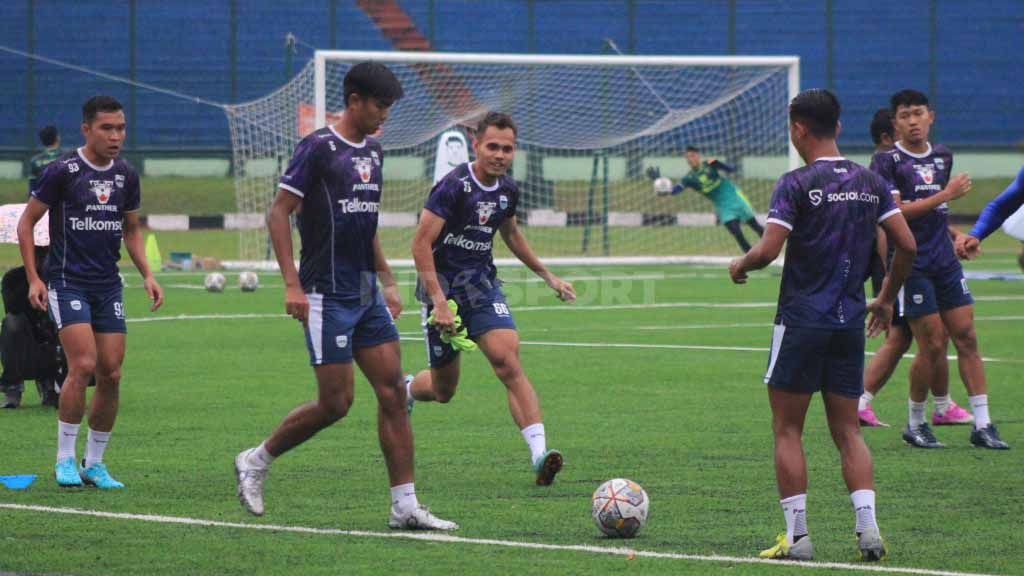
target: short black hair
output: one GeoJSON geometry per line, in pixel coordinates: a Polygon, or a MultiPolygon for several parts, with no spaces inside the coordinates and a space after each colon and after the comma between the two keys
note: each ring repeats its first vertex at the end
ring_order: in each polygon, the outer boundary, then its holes
{"type": "Polygon", "coordinates": [[[692,145],[689,145],[685,147],[685,152],[690,153],[688,152],[700,153],[700,151],[697,147],[692,145]]]}
{"type": "Polygon", "coordinates": [[[54,145],[57,141],[59,134],[58,129],[53,125],[47,125],[38,132],[39,139],[43,146],[49,147],[54,145]]]}
{"type": "Polygon", "coordinates": [[[488,112],[478,123],[476,130],[477,137],[481,137],[488,127],[494,126],[499,129],[511,129],[516,137],[518,136],[518,130],[516,125],[512,118],[509,114],[500,112],[488,112]]]}
{"type": "Polygon", "coordinates": [[[880,108],[875,112],[870,125],[870,132],[872,140],[876,146],[880,144],[882,135],[887,134],[893,137],[894,133],[894,127],[892,121],[892,112],[887,108],[880,108]]]}
{"type": "Polygon", "coordinates": [[[790,102],[789,113],[791,120],[798,121],[807,127],[811,134],[819,138],[835,138],[837,131],[841,108],[840,104],[836,96],[830,91],[826,89],[809,89],[801,92],[790,102]]]}
{"type": "Polygon", "coordinates": [[[404,96],[404,92],[399,81],[392,71],[382,63],[371,61],[365,61],[353,65],[346,74],[343,81],[343,88],[344,102],[347,107],[351,94],[357,94],[362,98],[373,97],[382,105],[388,107],[404,96]]]}
{"type": "Polygon", "coordinates": [[[113,97],[105,95],[98,95],[90,98],[82,105],[83,123],[89,124],[93,121],[99,112],[115,112],[123,110],[123,107],[119,101],[113,97]]]}
{"type": "Polygon", "coordinates": [[[900,106],[913,106],[922,105],[928,107],[929,103],[927,96],[923,93],[919,91],[911,89],[904,89],[892,95],[890,101],[890,108],[892,113],[895,114],[900,106]]]}

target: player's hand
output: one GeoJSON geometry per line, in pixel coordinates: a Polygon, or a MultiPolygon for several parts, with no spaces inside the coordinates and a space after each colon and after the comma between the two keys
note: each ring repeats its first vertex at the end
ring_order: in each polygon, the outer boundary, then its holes
{"type": "Polygon", "coordinates": [[[162,288],[151,274],[144,279],[144,287],[151,301],[151,312],[160,308],[164,300],[164,294],[162,288]]]}
{"type": "Polygon", "coordinates": [[[968,173],[960,173],[951,179],[947,185],[946,189],[948,192],[950,200],[955,200],[967,195],[971,189],[972,183],[968,173]]]}
{"type": "Polygon", "coordinates": [[[570,303],[575,301],[576,297],[575,290],[572,284],[563,280],[552,274],[546,280],[548,286],[554,290],[557,296],[561,301],[570,303]]]}
{"type": "Polygon", "coordinates": [[[450,335],[455,334],[455,314],[449,307],[446,300],[442,300],[439,302],[435,302],[432,312],[433,318],[433,325],[441,332],[450,335]]]}
{"type": "Polygon", "coordinates": [[[383,287],[383,297],[389,312],[394,320],[398,318],[403,308],[397,284],[393,284],[383,287]]]}
{"type": "Polygon", "coordinates": [[[732,280],[735,284],[745,284],[748,277],[746,272],[742,268],[742,262],[743,258],[736,258],[731,263],[729,267],[729,273],[732,280]]]}
{"type": "Polygon", "coordinates": [[[977,257],[980,252],[980,240],[968,234],[960,234],[954,242],[954,245],[957,256],[961,259],[966,260],[971,260],[977,257]]]}
{"type": "Polygon", "coordinates": [[[650,180],[655,180],[661,176],[660,171],[660,167],[654,166],[650,166],[646,169],[645,173],[650,180]]]}
{"type": "Polygon", "coordinates": [[[308,321],[309,303],[306,295],[300,285],[293,285],[285,287],[285,301],[286,313],[305,325],[308,321]]]}
{"type": "Polygon", "coordinates": [[[867,304],[867,310],[870,315],[867,327],[867,337],[874,337],[880,334],[888,332],[893,314],[893,304],[885,302],[876,298],[867,304]]]}
{"type": "Polygon", "coordinates": [[[36,280],[30,283],[28,297],[31,306],[42,311],[46,311],[48,301],[46,284],[42,280],[37,278],[36,280]]]}

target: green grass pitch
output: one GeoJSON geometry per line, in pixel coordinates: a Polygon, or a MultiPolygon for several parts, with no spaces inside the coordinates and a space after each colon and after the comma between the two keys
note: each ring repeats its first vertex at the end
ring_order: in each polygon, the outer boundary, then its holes
{"type": "MultiPolygon", "coordinates": [[[[419,404],[414,414],[418,497],[441,516],[459,521],[463,538],[634,549],[660,552],[752,558],[784,528],[773,477],[770,417],[762,376],[766,363],[780,269],[755,273],[747,286],[732,286],[723,267],[561,268],[577,285],[581,302],[562,306],[521,267],[503,270],[511,305],[521,331],[523,363],[541,398],[550,445],[565,452],[566,467],[551,488],[534,487],[525,446],[508,413],[504,392],[479,353],[465,356],[461,388],[450,405],[419,404]],[[637,539],[624,542],[600,537],[589,515],[589,496],[602,480],[620,476],[638,481],[652,498],[650,522],[637,539]]],[[[388,490],[376,438],[374,400],[366,381],[359,378],[351,415],[275,463],[266,488],[267,515],[248,517],[236,500],[231,460],[238,451],[260,441],[292,407],[313,397],[314,385],[299,325],[283,315],[281,280],[265,272],[258,292],[241,294],[234,273],[224,294],[205,293],[200,274],[161,274],[168,303],[152,315],[134,275],[126,292],[130,323],[119,418],[106,459],[113,473],[128,485],[124,491],[59,490],[52,479],[55,414],[41,407],[30,384],[22,409],[0,412],[0,474],[35,473],[40,478],[26,491],[0,490],[0,503],[180,517],[244,524],[387,532],[388,490]]],[[[184,525],[0,508],[0,571],[89,575],[190,574],[817,574],[825,569],[597,554],[581,551],[244,529],[240,527],[184,525]]],[[[970,448],[967,427],[937,429],[947,450],[922,452],[902,445],[898,427],[906,420],[907,360],[875,403],[879,416],[895,427],[864,431],[875,458],[879,521],[891,552],[883,567],[1019,575],[1024,563],[1018,535],[1024,508],[1020,479],[1024,464],[1024,388],[1020,387],[1021,282],[972,280],[981,350],[986,355],[992,414],[1013,451],[996,453],[970,448]]],[[[810,477],[808,520],[819,561],[856,563],[853,515],[819,401],[813,402],[804,434],[810,477]]],[[[407,310],[399,321],[405,370],[418,370],[425,361],[409,271],[400,271],[407,310]]],[[[1015,271],[1017,244],[997,239],[970,269],[1015,271]]],[[[961,405],[967,400],[953,365],[951,391],[961,405]]]]}

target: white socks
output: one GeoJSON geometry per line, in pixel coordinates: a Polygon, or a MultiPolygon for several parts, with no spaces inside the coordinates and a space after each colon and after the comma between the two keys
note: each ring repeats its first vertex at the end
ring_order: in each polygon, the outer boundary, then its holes
{"type": "Polygon", "coordinates": [[[90,428],[88,432],[84,467],[88,468],[96,463],[102,462],[104,452],[106,448],[111,432],[99,432],[90,428]]]}
{"type": "Polygon", "coordinates": [[[390,491],[392,504],[392,509],[399,515],[407,513],[415,509],[419,506],[418,500],[415,493],[414,483],[407,483],[391,487],[390,491]]]}
{"type": "Polygon", "coordinates": [[[874,398],[874,396],[872,393],[865,391],[861,396],[858,403],[858,411],[863,410],[869,406],[874,398]]]}
{"type": "Polygon", "coordinates": [[[546,450],[546,442],[545,431],[543,423],[536,423],[522,429],[521,432],[531,451],[531,463],[535,462],[543,455],[546,450]]]}
{"type": "Polygon", "coordinates": [[[875,514],[875,492],[872,490],[857,490],[850,494],[851,499],[856,515],[856,524],[855,531],[858,535],[862,533],[867,529],[871,528],[878,529],[875,514]]]}
{"type": "Polygon", "coordinates": [[[926,402],[915,402],[912,400],[908,400],[909,408],[909,414],[908,423],[911,428],[915,427],[925,423],[925,414],[926,402]]]}
{"type": "Polygon", "coordinates": [[[988,410],[987,394],[970,396],[969,395],[968,400],[975,420],[974,425],[976,429],[982,429],[988,426],[991,422],[988,410]]]}
{"type": "Polygon", "coordinates": [[[799,494],[779,501],[782,508],[787,526],[786,533],[787,542],[791,545],[794,543],[796,538],[807,535],[808,533],[806,522],[806,494],[799,494]]]}
{"type": "Polygon", "coordinates": [[[258,446],[250,450],[246,456],[246,462],[251,466],[260,469],[264,469],[268,468],[275,458],[265,449],[265,441],[258,446]]]}
{"type": "Polygon", "coordinates": [[[415,400],[412,395],[411,386],[414,379],[414,375],[410,374],[405,377],[404,386],[405,386],[406,398],[407,402],[411,399],[415,400]]]}
{"type": "Polygon", "coordinates": [[[940,416],[944,414],[949,407],[951,402],[951,398],[949,394],[943,396],[933,396],[933,412],[940,416]]]}
{"type": "Polygon", "coordinates": [[[58,439],[57,462],[69,457],[75,460],[76,454],[76,442],[80,424],[70,424],[58,420],[58,439]]]}

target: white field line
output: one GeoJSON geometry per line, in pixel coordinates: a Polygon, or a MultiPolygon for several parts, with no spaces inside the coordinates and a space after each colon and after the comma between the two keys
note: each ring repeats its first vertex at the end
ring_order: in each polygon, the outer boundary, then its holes
{"type": "MultiPolygon", "coordinates": [[[[769,352],[770,348],[764,347],[724,346],[708,345],[664,344],[629,343],[587,342],[530,341],[524,339],[520,344],[531,346],[586,348],[623,349],[654,349],[677,350],[717,351],[734,352],[769,352]]],[[[400,332],[400,336],[405,340],[423,341],[422,332],[400,332]]],[[[998,363],[1024,363],[1024,360],[1006,359],[983,357],[983,362],[998,363]]],[[[956,355],[948,355],[947,359],[953,361],[958,360],[956,355]]],[[[905,354],[902,358],[913,359],[915,354],[905,354]]],[[[867,351],[864,356],[875,356],[875,352],[867,351]]]]}
{"type": "Polygon", "coordinates": [[[858,564],[831,562],[806,562],[771,560],[749,557],[737,557],[649,551],[620,547],[606,547],[590,545],[566,545],[508,540],[469,538],[440,533],[395,531],[381,532],[320,528],[288,525],[256,524],[219,521],[185,517],[144,514],[121,513],[43,506],[0,503],[0,508],[12,510],[71,515],[166,524],[263,531],[296,533],[316,535],[419,541],[450,544],[460,544],[619,556],[704,562],[717,562],[735,564],[749,564],[818,570],[824,569],[863,572],[907,574],[930,576],[995,576],[987,574],[947,571],[873,564],[858,564]]]}
{"type": "MultiPolygon", "coordinates": [[[[768,352],[769,348],[761,347],[721,346],[701,345],[629,343],[585,342],[529,341],[523,340],[520,344],[537,346],[560,347],[597,348],[691,350],[748,352],[768,352]]],[[[160,317],[147,317],[126,319],[130,323],[142,323],[162,321],[205,320],[255,319],[289,318],[286,314],[257,314],[213,314],[183,315],[160,317]]],[[[422,332],[399,332],[402,338],[408,340],[423,340],[422,332]]],[[[1024,360],[1017,360],[983,357],[983,361],[995,363],[1024,363],[1024,360]]],[[[958,358],[954,355],[949,355],[948,360],[954,360],[958,358]]],[[[875,352],[865,352],[865,356],[873,356],[875,352]]],[[[914,354],[905,354],[905,358],[914,358],[914,354]]],[[[1018,318],[1016,317],[992,317],[996,318],[1018,318]]]]}

